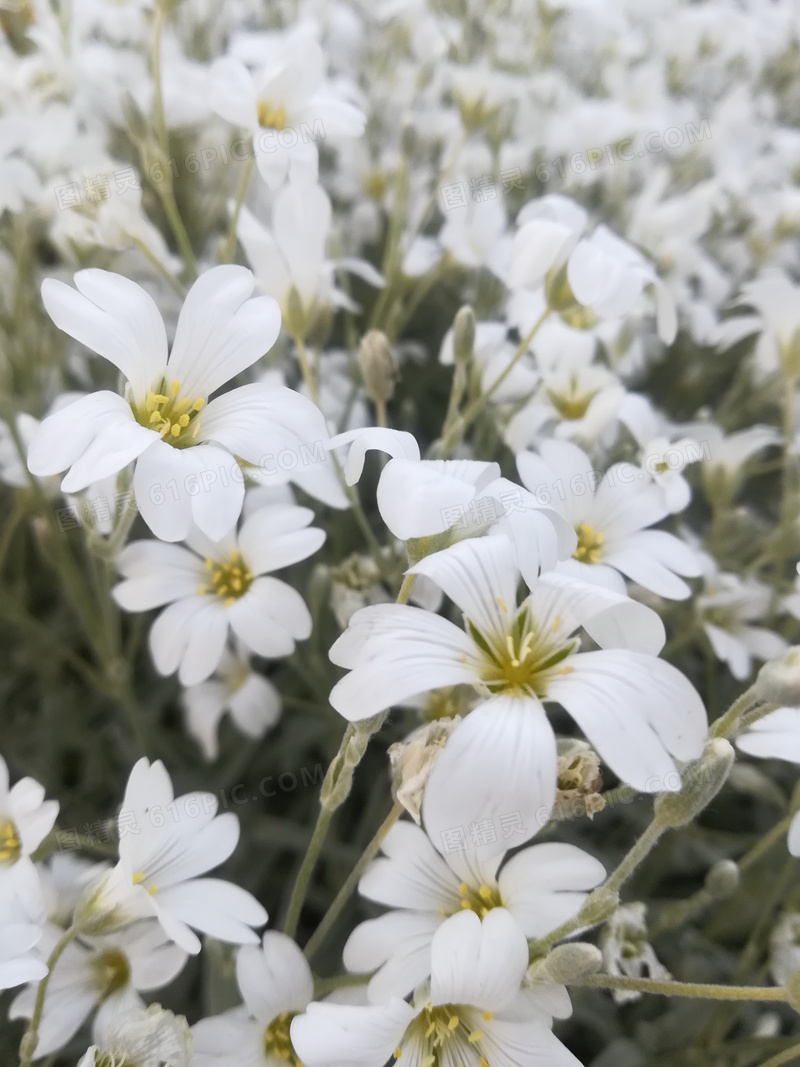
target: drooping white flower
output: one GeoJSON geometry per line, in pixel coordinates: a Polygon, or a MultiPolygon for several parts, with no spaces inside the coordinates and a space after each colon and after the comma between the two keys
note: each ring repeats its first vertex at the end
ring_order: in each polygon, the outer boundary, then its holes
{"type": "Polygon", "coordinates": [[[44,919],[45,901],[40,878],[31,856],[53,828],[59,809],[58,801],[45,801],[45,788],[30,777],[22,778],[10,788],[8,767],[0,755],[0,899],[16,899],[29,919],[36,923],[44,919]]]}
{"type": "Polygon", "coordinates": [[[124,580],[112,590],[115,601],[126,611],[143,611],[168,605],[150,629],[150,649],[156,669],[165,676],[178,671],[179,681],[188,687],[207,680],[221,662],[230,630],[251,652],[268,657],[283,657],[293,653],[296,641],[309,637],[313,622],[301,595],[270,572],[306,559],[323,544],[325,532],[309,525],[314,516],[310,508],[277,505],[261,508],[245,519],[238,533],[232,531],[219,541],[212,541],[195,529],[186,540],[186,547],[150,541],[131,542],[116,561],[124,580]]]}
{"type": "Polygon", "coordinates": [[[396,997],[381,1006],[363,1007],[314,1002],[290,1025],[293,1043],[305,1067],[382,1067],[393,1055],[399,1067],[415,1067],[437,1063],[455,1065],[515,1064],[524,1067],[547,1063],[548,1067],[580,1067],[579,1062],[551,1033],[549,1015],[538,1009],[520,986],[529,962],[525,936],[506,910],[497,907],[482,920],[475,913],[465,911],[448,919],[436,932],[431,944],[430,985],[417,990],[412,1005],[396,997]]]}
{"type": "Polygon", "coordinates": [[[314,985],[312,973],[302,952],[293,940],[276,931],[266,931],[261,947],[245,947],[238,952],[236,964],[237,981],[244,1004],[220,1015],[202,1020],[193,1027],[194,1067],[229,1067],[232,1057],[244,1067],[300,1067],[300,1060],[292,1044],[290,1029],[292,1020],[306,1009],[313,997],[314,985]]]}
{"type": "Polygon", "coordinates": [[[325,83],[325,58],[319,45],[308,32],[301,30],[266,41],[263,67],[255,75],[239,60],[230,55],[218,60],[211,67],[211,102],[213,110],[229,122],[251,132],[256,163],[263,180],[274,190],[288,177],[293,181],[314,182],[318,172],[317,138],[358,137],[364,131],[365,115],[357,107],[335,95],[325,83]]]}
{"type": "Polygon", "coordinates": [[[669,599],[685,599],[691,595],[691,588],[678,575],[697,577],[703,572],[700,558],[688,545],[667,531],[649,529],[668,515],[662,495],[645,469],[629,463],[616,464],[603,474],[594,470],[587,454],[572,442],[551,440],[542,442],[538,455],[528,451],[517,454],[517,466],[523,484],[541,503],[552,506],[576,531],[578,543],[571,559],[559,565],[559,570],[587,581],[605,585],[621,593],[625,593],[624,575],[647,589],[669,599]]]}
{"type": "Polygon", "coordinates": [[[80,1060],[78,1067],[104,1067],[120,1065],[124,1067],[189,1067],[192,1056],[191,1032],[185,1018],[153,1004],[147,1008],[136,1006],[112,1015],[107,1015],[98,1020],[95,1036],[96,1044],[92,1045],[80,1060]]]}
{"type": "Polygon", "coordinates": [[[344,949],[344,963],[349,971],[373,974],[367,991],[372,1003],[384,1002],[394,996],[405,996],[430,976],[430,946],[435,933],[448,917],[469,909],[482,919],[495,908],[506,908],[528,939],[541,938],[575,915],[588,893],[606,877],[602,864],[573,845],[549,842],[520,850],[505,864],[502,852],[485,865],[480,862],[480,848],[490,839],[507,833],[506,848],[513,847],[518,841],[510,824],[504,830],[484,821],[465,828],[464,837],[451,833],[442,841],[431,843],[423,829],[405,820],[393,826],[382,845],[383,856],[373,861],[358,885],[362,896],[396,910],[356,926],[344,949]]]}
{"type": "Polygon", "coordinates": [[[342,432],[330,439],[330,448],[351,444],[343,469],[348,484],[354,484],[362,476],[367,450],[374,449],[385,451],[392,457],[382,470],[377,487],[377,501],[380,514],[390,531],[402,541],[469,529],[476,534],[493,526],[506,530],[517,548],[521,568],[526,577],[552,567],[559,558],[565,558],[574,548],[574,533],[555,511],[540,504],[532,495],[500,476],[498,463],[467,460],[421,460],[419,446],[411,433],[377,427],[342,432]]]}
{"type": "Polygon", "coordinates": [[[238,641],[235,652],[224,651],[213,678],[184,689],[182,695],[188,731],[196,738],[208,760],[216,759],[219,751],[218,728],[225,713],[229,711],[232,722],[246,737],[258,739],[279,720],[281,709],[280,694],[271,681],[252,669],[249,656],[238,641]]]}
{"type": "MultiPolygon", "coordinates": [[[[180,973],[187,959],[186,953],[173,943],[155,920],[146,920],[104,937],[74,940],[67,947],[53,968],[38,1032],[37,1057],[48,1055],[65,1046],[96,1009],[98,1014],[96,1025],[102,1025],[102,1019],[144,1005],[139,993],[158,989],[168,984],[180,973]]],[[[32,985],[16,997],[9,1012],[9,1019],[32,1018],[38,986],[32,985]]],[[[47,958],[63,934],[64,930],[49,924],[39,947],[40,954],[47,958]]]]}
{"type": "Polygon", "coordinates": [[[267,913],[251,894],[230,882],[200,876],[224,862],[235,849],[239,836],[239,821],[233,813],[216,814],[219,801],[212,793],[185,794],[175,799],[171,779],[162,762],[140,759],[132,769],[118,821],[119,863],[99,881],[85,910],[120,926],[154,915],[165,932],[182,950],[195,955],[202,946],[191,927],[218,939],[239,944],[256,944],[259,940],[251,928],[266,924],[267,913]]]}
{"type": "Polygon", "coordinates": [[[46,418],[31,442],[27,461],[32,474],[44,477],[70,468],[61,487],[72,494],[136,461],[133,486],[139,511],[154,533],[164,541],[185,539],[193,523],[210,537],[221,538],[231,530],[242,508],[245,483],[238,460],[258,466],[265,455],[327,439],[323,416],[315,406],[293,391],[254,384],[238,387],[208,402],[210,394],[257,361],[272,346],[279,332],[281,315],[275,302],[267,295],[250,299],[254,284],[250,270],[227,264],[206,272],[194,283],[184,303],[168,359],[165,325],[151,296],[127,278],[94,268],[75,274],[76,290],[50,278],[43,283],[42,298],[52,319],[61,329],[114,364],[128,381],[124,397],[106,390],[87,395],[46,418]]]}
{"type": "MultiPolygon", "coordinates": [[[[549,812],[555,799],[557,759],[554,736],[542,703],[559,702],[576,720],[598,753],[619,777],[643,792],[676,789],[673,759],[694,760],[701,754],[708,723],[699,694],[678,670],[655,657],[664,640],[663,624],[653,611],[616,593],[557,573],[543,575],[517,608],[518,571],[513,546],[503,534],[463,541],[425,558],[409,571],[430,577],[464,611],[465,631],[442,617],[405,605],[376,605],[357,612],[330,651],[332,661],[350,671],[331,691],[331,704],[350,721],[366,718],[430,689],[469,683],[485,698],[451,734],[427,784],[422,811],[429,835],[435,842],[450,828],[518,811],[528,839],[537,831],[542,811],[549,812]],[[600,651],[580,652],[580,626],[601,646],[600,651]]],[[[486,860],[503,851],[502,840],[483,850],[486,860]]]]}
{"type": "MultiPolygon", "coordinates": [[[[671,979],[671,975],[658,959],[654,950],[647,940],[646,906],[641,901],[621,906],[609,921],[603,932],[602,945],[604,968],[608,975],[659,980],[671,979]]],[[[615,990],[614,997],[618,1004],[639,1000],[641,993],[629,990],[615,990]]]]}

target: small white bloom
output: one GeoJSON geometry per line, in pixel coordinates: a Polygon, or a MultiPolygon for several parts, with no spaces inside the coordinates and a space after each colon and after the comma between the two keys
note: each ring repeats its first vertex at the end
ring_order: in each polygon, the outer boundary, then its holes
{"type": "Polygon", "coordinates": [[[252,668],[249,657],[241,646],[234,653],[224,650],[214,678],[184,689],[182,696],[188,730],[196,738],[208,760],[216,759],[219,751],[218,730],[222,718],[227,711],[236,727],[250,739],[258,739],[279,720],[281,709],[280,694],[272,683],[252,668]]]}
{"type": "MultiPolygon", "coordinates": [[[[672,977],[669,972],[658,960],[652,947],[647,941],[646,905],[639,901],[619,908],[604,929],[601,946],[605,971],[612,976],[666,980],[672,977]]],[[[640,999],[642,993],[626,990],[616,990],[613,995],[617,1003],[625,1003],[640,999]]]]}
{"type": "Polygon", "coordinates": [[[186,547],[152,541],[131,542],[120,554],[117,565],[124,579],[113,590],[114,599],[126,611],[144,611],[167,605],[150,630],[150,649],[156,669],[165,676],[177,672],[182,685],[191,686],[206,680],[219,666],[231,630],[252,653],[272,658],[292,655],[296,641],[309,637],[313,622],[304,601],[298,592],[270,572],[294,564],[317,551],[325,539],[325,532],[309,525],[314,516],[310,508],[277,505],[260,508],[244,520],[238,534],[234,530],[218,542],[211,541],[196,529],[186,540],[186,547]]]}
{"type": "Polygon", "coordinates": [[[195,282],[184,301],[169,359],[165,326],[153,298],[128,278],[94,268],[75,274],[76,290],[51,278],[42,283],[42,298],[52,319],[61,329],[114,364],[128,380],[124,397],[105,390],[88,395],[47,417],[30,443],[28,468],[39,477],[69,469],[61,489],[72,494],[136,461],[133,486],[139,511],[154,533],[164,541],[185,539],[193,522],[210,537],[224,537],[237,521],[244,498],[244,481],[238,460],[258,466],[266,453],[286,448],[297,453],[301,444],[328,439],[323,417],[315,406],[294,391],[251,384],[234,389],[208,403],[209,395],[257,361],[271,347],[280,330],[280,312],[268,295],[249,299],[255,284],[250,270],[225,264],[208,271],[195,282]]]}
{"type": "Polygon", "coordinates": [[[434,1063],[482,1065],[515,1063],[530,1067],[543,1062],[550,1067],[580,1067],[579,1062],[550,1032],[550,1017],[520,988],[528,963],[528,946],[524,935],[507,911],[497,907],[482,922],[475,913],[465,911],[448,919],[438,929],[431,943],[431,986],[418,989],[412,1005],[396,997],[382,1006],[364,1007],[315,1002],[290,1025],[293,1044],[306,1067],[382,1067],[394,1055],[399,1067],[415,1067],[434,1063]]]}
{"type": "Polygon", "coordinates": [[[769,587],[755,579],[743,579],[733,573],[719,572],[710,557],[704,556],[706,570],[704,591],[696,598],[695,607],[699,620],[717,658],[727,664],[734,678],[741,681],[749,677],[753,668],[753,659],[768,660],[781,655],[788,646],[787,642],[772,630],[753,624],[762,620],[768,612],[771,595],[769,587]]]}
{"type": "Polygon", "coordinates": [[[118,916],[123,924],[154,915],[167,935],[184,951],[196,955],[202,946],[190,927],[223,941],[241,944],[259,941],[251,928],[265,925],[268,914],[250,893],[227,881],[199,876],[223,863],[233,853],[239,838],[239,821],[233,813],[217,815],[218,799],[211,793],[194,793],[175,798],[170,777],[161,761],[151,763],[144,757],[132,768],[118,822],[120,862],[101,881],[92,896],[91,907],[96,914],[107,913],[113,923],[118,916]]]}
{"type": "Polygon", "coordinates": [[[590,582],[605,585],[621,593],[625,593],[624,575],[650,591],[670,599],[687,599],[692,590],[678,575],[697,577],[702,573],[702,563],[696,552],[677,537],[665,531],[647,529],[668,516],[662,495],[645,469],[629,463],[617,463],[602,475],[593,469],[588,455],[572,442],[550,440],[540,444],[539,455],[523,451],[517,455],[517,465],[523,485],[542,503],[551,506],[575,529],[578,541],[571,560],[559,564],[558,570],[590,582]]]}
{"type": "MultiPolygon", "coordinates": [[[[447,841],[432,843],[422,828],[403,820],[392,828],[382,846],[383,857],[374,860],[358,884],[363,897],[396,909],[356,927],[344,948],[344,963],[349,971],[373,974],[367,991],[372,1003],[384,1002],[393,996],[405,996],[430,976],[430,953],[433,936],[449,916],[470,910],[483,919],[495,908],[506,908],[528,939],[541,938],[576,914],[589,892],[606,878],[602,864],[573,845],[549,842],[520,850],[505,864],[503,852],[482,866],[476,851],[499,832],[492,821],[471,825],[465,851],[448,851],[447,841]]],[[[516,839],[505,842],[508,848],[516,839]]]]}
{"type": "Polygon", "coordinates": [[[365,116],[358,108],[335,95],[325,83],[325,58],[319,45],[308,32],[302,29],[265,42],[266,54],[263,68],[254,76],[240,60],[230,56],[217,60],[211,68],[211,102],[213,110],[229,122],[250,132],[259,173],[270,188],[277,189],[288,176],[293,181],[314,182],[318,171],[317,130],[321,128],[323,138],[358,137],[364,130],[365,116]]]}
{"type": "Polygon", "coordinates": [[[9,772],[4,759],[0,755],[0,898],[17,900],[30,920],[38,923],[43,920],[45,913],[45,900],[39,874],[31,857],[53,828],[59,809],[58,801],[45,801],[45,788],[29,776],[21,779],[9,788],[9,772]]]}
{"type": "Polygon", "coordinates": [[[245,947],[239,951],[236,963],[237,982],[244,1004],[215,1017],[202,1020],[193,1027],[194,1050],[193,1067],[227,1067],[234,1051],[236,1061],[249,1067],[302,1066],[290,1038],[290,1025],[296,1016],[305,1011],[313,997],[314,983],[310,968],[302,952],[293,940],[276,931],[266,931],[261,947],[245,947]]]}
{"type": "Polygon", "coordinates": [[[87,1050],[77,1067],[172,1067],[189,1067],[192,1055],[191,1033],[185,1018],[163,1009],[156,1003],[147,1008],[136,1006],[103,1018],[96,1028],[95,1039],[97,1043],[87,1050]]]}

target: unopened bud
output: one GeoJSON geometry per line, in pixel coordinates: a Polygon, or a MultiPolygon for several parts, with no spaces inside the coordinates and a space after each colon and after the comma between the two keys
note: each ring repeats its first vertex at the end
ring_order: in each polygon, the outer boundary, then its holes
{"type": "Polygon", "coordinates": [[[475,339],[475,317],[473,309],[469,305],[465,305],[460,308],[455,317],[453,325],[453,348],[454,360],[457,366],[466,366],[471,360],[473,355],[475,339]]]}
{"type": "Polygon", "coordinates": [[[368,397],[376,404],[385,404],[393,395],[399,376],[398,364],[388,337],[381,330],[370,330],[363,338],[359,348],[358,357],[362,375],[368,397]]]}
{"type": "Polygon", "coordinates": [[[386,718],[386,713],[382,712],[377,715],[350,725],[347,732],[347,739],[329,768],[321,788],[320,799],[320,806],[327,811],[334,811],[344,803],[351,791],[354,772],[363,757],[372,735],[379,730],[386,718]]]}
{"type": "Polygon", "coordinates": [[[527,973],[527,980],[532,984],[552,984],[565,985],[581,979],[599,971],[602,965],[602,953],[597,946],[583,942],[573,942],[557,946],[545,957],[533,963],[527,973]]]}
{"type": "Polygon", "coordinates": [[[416,822],[420,825],[420,811],[423,793],[430,774],[451,732],[461,720],[457,717],[449,719],[438,719],[417,729],[405,740],[391,745],[388,750],[392,771],[392,791],[394,799],[403,806],[416,822]]]}
{"type": "Polygon", "coordinates": [[[778,705],[800,706],[800,646],[792,646],[780,656],[765,663],[758,673],[754,687],[756,696],[762,701],[778,705]]]}
{"type": "Polygon", "coordinates": [[[619,893],[604,886],[600,886],[589,895],[578,913],[577,919],[581,925],[588,926],[597,925],[605,921],[613,915],[619,906],[619,893]]]}
{"type": "Polygon", "coordinates": [[[725,859],[719,861],[712,866],[707,873],[704,884],[706,891],[716,900],[724,900],[730,898],[738,889],[740,881],[740,873],[737,865],[733,860],[725,859]]]}
{"type": "Polygon", "coordinates": [[[283,325],[292,338],[305,338],[309,327],[309,316],[297,289],[293,285],[289,291],[282,309],[283,325]]]}
{"type": "Polygon", "coordinates": [[[663,827],[679,828],[687,825],[705,808],[721,789],[727,779],[735,758],[734,749],[726,739],[714,738],[708,744],[701,758],[685,770],[682,789],[677,793],[663,794],[656,799],[654,807],[655,816],[663,827]]]}

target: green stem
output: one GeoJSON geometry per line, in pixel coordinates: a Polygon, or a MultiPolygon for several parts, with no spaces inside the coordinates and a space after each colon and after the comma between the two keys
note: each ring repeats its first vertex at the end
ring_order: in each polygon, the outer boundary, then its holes
{"type": "Polygon", "coordinates": [[[487,403],[507,378],[515,366],[526,352],[534,336],[551,311],[548,306],[526,336],[522,339],[508,364],[491,385],[466,407],[463,413],[455,419],[449,427],[445,426],[439,452],[440,458],[447,458],[469,427],[483,410],[487,403]]]}
{"type": "Polygon", "coordinates": [[[576,987],[605,989],[610,990],[627,990],[666,996],[676,996],[709,999],[725,1001],[752,1001],[787,1002],[787,994],[785,989],[777,987],[755,987],[729,986],[701,983],[690,983],[598,975],[594,975],[572,984],[576,987]]]}
{"type": "Polygon", "coordinates": [[[609,890],[618,891],[624,883],[652,850],[667,829],[658,819],[654,818],[643,834],[636,842],[609,878],[605,884],[605,888],[609,890]]]}
{"type": "Polygon", "coordinates": [[[20,1045],[20,1067],[30,1067],[35,1054],[36,1046],[38,1042],[38,1031],[42,1016],[46,992],[53,969],[65,950],[78,934],[79,930],[75,927],[70,927],[58,942],[47,961],[48,973],[39,983],[33,1013],[20,1045]]]}
{"type": "MultiPolygon", "coordinates": [[[[283,928],[284,933],[291,938],[295,936],[308,885],[330,825],[334,810],[329,808],[321,807],[311,839],[297,875],[290,899],[283,928]]],[[[338,753],[343,752],[344,741],[338,753]]],[[[346,731],[345,740],[349,737],[346,731]]]]}
{"type": "Polygon", "coordinates": [[[396,600],[398,604],[406,604],[416,576],[415,574],[405,574],[401,587],[396,600]]]}
{"type": "Polygon", "coordinates": [[[756,688],[753,684],[733,702],[728,710],[712,724],[709,733],[710,738],[726,738],[735,732],[739,718],[753,706],[758,700],[756,688]]]}
{"type": "Polygon", "coordinates": [[[780,1067],[795,1060],[800,1059],[800,1043],[791,1048],[770,1058],[762,1063],[761,1067],[780,1067]]]}
{"type": "Polygon", "coordinates": [[[365,849],[360,859],[340,889],[304,950],[306,958],[310,960],[317,951],[329,933],[344,906],[350,898],[367,866],[375,856],[389,831],[399,818],[404,808],[396,801],[389,814],[365,849]]]}
{"type": "Polygon", "coordinates": [[[236,244],[237,227],[241,210],[249,185],[254,165],[254,157],[251,153],[245,162],[240,174],[233,211],[231,217],[225,241],[218,258],[219,263],[228,263],[233,260],[236,244]]]}
{"type": "Polygon", "coordinates": [[[778,823],[738,862],[739,871],[743,872],[760,860],[787,832],[794,817],[791,813],[778,823]]]}

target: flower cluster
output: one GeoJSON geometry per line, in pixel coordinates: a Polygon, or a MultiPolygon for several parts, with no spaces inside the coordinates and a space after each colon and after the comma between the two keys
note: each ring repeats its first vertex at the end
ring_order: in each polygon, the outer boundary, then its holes
{"type": "Polygon", "coordinates": [[[0,1060],[86,1067],[552,1067],[683,1062],[772,1067],[800,1055],[799,903],[792,857],[800,855],[800,555],[800,17],[792,0],[637,5],[413,0],[207,4],[201,0],[12,0],[0,11],[0,639],[7,650],[0,733],[0,985],[0,1060]],[[777,1004],[776,1014],[725,1011],[688,1021],[667,1001],[648,1013],[636,1005],[645,993],[777,1004]]]}

